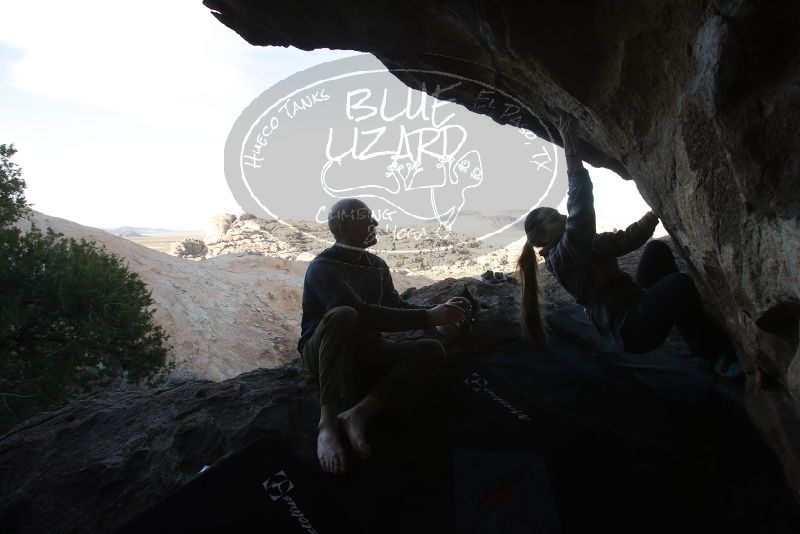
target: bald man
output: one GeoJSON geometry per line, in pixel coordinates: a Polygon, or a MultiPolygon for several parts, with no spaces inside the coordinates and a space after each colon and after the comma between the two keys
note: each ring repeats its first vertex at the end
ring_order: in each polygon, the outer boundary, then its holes
{"type": "Polygon", "coordinates": [[[398,341],[385,340],[379,332],[423,329],[443,325],[461,325],[470,309],[469,301],[459,296],[437,306],[417,306],[402,299],[394,288],[387,263],[365,249],[377,243],[376,233],[377,223],[366,204],[357,199],[343,199],[332,205],[327,222],[335,240],[334,245],[323,251],[310,263],[305,275],[302,307],[301,336],[297,347],[304,365],[320,384],[320,415],[317,451],[322,470],[339,475],[349,470],[345,438],[359,458],[365,459],[372,453],[365,437],[368,421],[386,407],[399,414],[407,414],[417,401],[422,388],[444,364],[446,357],[442,344],[433,338],[398,341]],[[359,399],[360,377],[380,377],[365,397],[359,399]]]}

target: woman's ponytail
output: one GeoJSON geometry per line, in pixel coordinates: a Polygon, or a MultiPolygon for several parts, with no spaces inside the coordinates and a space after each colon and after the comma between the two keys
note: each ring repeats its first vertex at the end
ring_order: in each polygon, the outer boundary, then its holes
{"type": "Polygon", "coordinates": [[[536,254],[531,244],[526,240],[517,264],[522,280],[522,298],[521,311],[523,331],[531,342],[538,346],[546,345],[548,338],[542,311],[541,298],[541,291],[538,280],[538,268],[536,254]]]}

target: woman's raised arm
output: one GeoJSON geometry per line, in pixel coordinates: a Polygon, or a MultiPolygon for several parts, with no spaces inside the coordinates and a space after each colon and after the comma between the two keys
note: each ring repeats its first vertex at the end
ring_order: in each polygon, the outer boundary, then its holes
{"type": "Polygon", "coordinates": [[[577,146],[578,142],[577,135],[577,121],[572,117],[568,115],[562,115],[559,122],[558,127],[560,133],[563,141],[568,173],[576,170],[584,168],[582,162],[577,146]]]}
{"type": "Polygon", "coordinates": [[[578,150],[577,123],[573,117],[563,115],[558,125],[563,140],[567,164],[568,179],[567,219],[565,224],[564,237],[565,246],[576,250],[590,250],[596,234],[596,222],[593,201],[593,187],[587,171],[583,166],[578,150]]]}

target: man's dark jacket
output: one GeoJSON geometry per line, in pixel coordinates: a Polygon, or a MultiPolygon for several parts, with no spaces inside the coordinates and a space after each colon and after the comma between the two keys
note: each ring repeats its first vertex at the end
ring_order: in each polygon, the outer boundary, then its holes
{"type": "Polygon", "coordinates": [[[328,310],[338,306],[353,306],[359,314],[359,323],[365,335],[378,335],[382,331],[397,331],[423,329],[430,327],[426,310],[434,306],[419,306],[408,302],[401,298],[393,285],[390,271],[384,260],[365,250],[360,253],[356,260],[348,259],[348,250],[339,244],[335,244],[320,253],[309,265],[305,275],[302,302],[301,336],[297,346],[300,353],[304,345],[328,310]]]}

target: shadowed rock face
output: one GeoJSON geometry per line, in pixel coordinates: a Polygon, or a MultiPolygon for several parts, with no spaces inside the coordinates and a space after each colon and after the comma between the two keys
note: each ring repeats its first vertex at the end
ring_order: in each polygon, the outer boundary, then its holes
{"type": "MultiPolygon", "coordinates": [[[[640,193],[659,215],[687,261],[708,305],[732,334],[747,374],[749,411],[783,461],[794,488],[800,490],[800,360],[797,331],[800,314],[798,199],[800,88],[800,3],[793,1],[758,2],[749,0],[566,3],[560,2],[392,2],[381,0],[330,2],[287,0],[204,0],[217,18],[253,45],[292,45],[306,50],[323,47],[372,52],[388,66],[454,71],[508,92],[528,106],[541,123],[526,126],[546,138],[557,112],[565,111],[580,119],[584,154],[590,163],[607,167],[636,182],[640,193]]],[[[512,122],[501,110],[479,105],[472,85],[451,91],[449,97],[502,123],[512,122]]],[[[415,88],[434,79],[421,74],[413,80],[406,75],[404,81],[415,88]]]]}
{"type": "MultiPolygon", "coordinates": [[[[616,509],[630,521],[631,512],[646,518],[647,512],[613,498],[614,505],[587,513],[586,506],[604,502],[597,493],[609,493],[608,473],[629,477],[625,495],[641,494],[646,502],[661,503],[659,515],[668,509],[670,519],[695,517],[694,530],[717,532],[796,532],[800,517],[775,457],[768,451],[740,407],[738,389],[707,396],[688,384],[680,390],[694,401],[671,401],[669,406],[651,388],[659,373],[639,369],[649,377],[644,381],[607,372],[587,374],[584,367],[560,366],[545,353],[522,349],[519,325],[519,285],[468,279],[447,279],[422,288],[406,290],[403,297],[415,303],[441,303],[466,289],[476,301],[475,322],[462,340],[439,336],[454,363],[470,354],[480,361],[544,360],[539,385],[527,390],[554,403],[528,406],[537,425],[536,433],[556,443],[533,449],[547,456],[561,491],[564,518],[573,522],[564,532],[586,532],[588,525],[576,525],[572,510],[587,518],[598,531],[628,532],[599,526],[613,524],[616,509]],[[637,419],[646,428],[606,434],[596,420],[621,422],[637,419]],[[570,492],[587,487],[585,503],[570,492]],[[581,420],[593,422],[581,431],[573,422],[581,420]],[[555,408],[557,415],[550,423],[544,415],[555,408]],[[628,434],[636,438],[632,459],[628,434]],[[652,473],[641,471],[644,458],[652,473]]],[[[256,370],[222,382],[179,380],[156,389],[128,390],[93,395],[31,419],[0,438],[0,532],[111,532],[162,499],[226,453],[263,436],[280,437],[312,472],[319,470],[315,452],[319,391],[297,360],[276,368],[256,370]]],[[[455,404],[433,413],[433,429],[415,418],[370,426],[370,438],[377,458],[395,467],[385,472],[372,465],[372,475],[346,479],[319,479],[330,492],[344,492],[348,515],[363,508],[356,491],[373,492],[376,472],[391,478],[398,468],[413,470],[422,457],[443,458],[429,449],[437,428],[450,427],[463,416],[473,419],[475,405],[459,405],[465,398],[456,396],[455,404]]],[[[547,309],[554,312],[572,302],[552,277],[542,276],[547,309]]],[[[477,434],[458,438],[461,448],[484,439],[480,426],[468,425],[477,434]]],[[[688,347],[673,336],[666,349],[674,355],[684,354],[688,347]]],[[[427,484],[442,484],[441,473],[421,469],[427,484]]],[[[622,267],[630,272],[638,261],[638,252],[623,258],[622,267]]],[[[576,357],[597,371],[595,354],[576,357]]],[[[514,376],[533,372],[527,366],[510,365],[514,376]]],[[[403,506],[403,514],[425,518],[419,510],[403,506]]],[[[384,334],[391,338],[424,335],[417,332],[384,334]]],[[[446,381],[437,383],[450,395],[456,390],[446,381]]],[[[492,434],[486,443],[506,443],[492,434]]]]}
{"type": "MultiPolygon", "coordinates": [[[[59,410],[34,417],[0,437],[0,532],[45,532],[68,531],[107,532],[116,529],[194,477],[204,466],[262,436],[281,437],[306,465],[316,466],[316,431],[319,414],[319,390],[302,366],[298,356],[293,361],[274,369],[260,369],[220,382],[189,380],[176,381],[155,389],[138,389],[98,394],[73,402],[59,410]]],[[[470,345],[472,352],[480,354],[519,344],[518,286],[506,283],[493,285],[470,279],[449,279],[418,290],[412,288],[404,294],[412,302],[442,303],[466,287],[485,305],[473,335],[480,341],[470,345]]],[[[449,349],[459,344],[440,338],[449,349]]],[[[404,338],[403,332],[390,337],[404,338]]]]}
{"type": "MultiPolygon", "coordinates": [[[[315,452],[319,390],[297,359],[274,369],[260,369],[220,382],[194,380],[176,381],[155,389],[127,390],[96,394],[27,421],[0,438],[0,532],[108,532],[120,527],[191,479],[206,465],[262,436],[280,437],[311,471],[319,470],[315,452]]],[[[647,388],[638,379],[610,380],[614,373],[587,374],[584,367],[557,366],[552,361],[539,369],[552,378],[529,390],[561,407],[553,421],[606,420],[621,422],[647,414],[648,420],[634,444],[658,476],[648,476],[625,448],[627,432],[603,433],[602,426],[588,425],[583,429],[549,422],[541,417],[555,406],[531,404],[537,434],[559,443],[536,448],[555,462],[556,481],[568,488],[588,488],[586,504],[602,502],[597,493],[609,492],[608,472],[623,476],[617,467],[629,468],[627,490],[655,503],[667,502],[670,517],[695,517],[709,528],[692,524],[698,531],[724,531],[797,532],[798,514],[778,464],[744,416],[739,403],[728,394],[699,397],[683,408],[674,400],[666,410],[663,398],[647,388]],[[654,431],[659,440],[644,439],[654,431]],[[558,466],[581,466],[559,471],[558,466]],[[669,487],[661,498],[653,495],[669,487]],[[566,463],[557,463],[563,453],[566,463]]],[[[480,361],[547,359],[547,353],[524,349],[519,330],[519,285],[452,278],[418,289],[410,288],[402,296],[414,303],[441,303],[466,289],[478,304],[472,331],[461,340],[438,336],[454,363],[468,354],[480,361]]],[[[389,476],[399,468],[413,470],[421,457],[440,458],[429,449],[435,430],[413,418],[397,427],[380,421],[369,429],[376,456],[395,469],[352,479],[325,480],[327,491],[373,491],[374,475],[389,476]],[[413,454],[403,455],[406,447],[418,447],[413,454]]],[[[548,310],[558,309],[571,302],[555,280],[545,274],[543,284],[548,310]]],[[[613,523],[614,511],[644,514],[616,503],[597,515],[582,513],[598,531],[629,531],[598,527],[613,523]]],[[[470,406],[454,404],[432,419],[435,427],[451,427],[460,417],[473,418],[470,406]]],[[[466,426],[477,434],[459,438],[460,448],[483,441],[481,426],[466,426]]],[[[574,508],[587,512],[583,504],[575,505],[567,490],[565,520],[574,508]]],[[[622,267],[631,270],[638,260],[638,252],[623,258],[622,267]]],[[[672,339],[668,351],[684,355],[686,345],[672,339]]],[[[423,470],[425,483],[442,484],[436,474],[423,470]]],[[[391,338],[424,335],[420,332],[385,334],[391,338]]],[[[346,514],[362,509],[362,503],[352,500],[346,514]]],[[[515,376],[531,372],[530,368],[512,366],[515,376]]],[[[425,518],[418,510],[403,508],[403,514],[425,518]]],[[[455,390],[445,381],[438,384],[449,394],[455,390]]],[[[698,392],[691,386],[681,390],[696,398],[698,392]]],[[[583,364],[593,366],[594,355],[587,355],[583,364]]],[[[487,443],[506,443],[491,435],[487,443]]],[[[587,532],[574,526],[564,532],[587,532]]]]}

